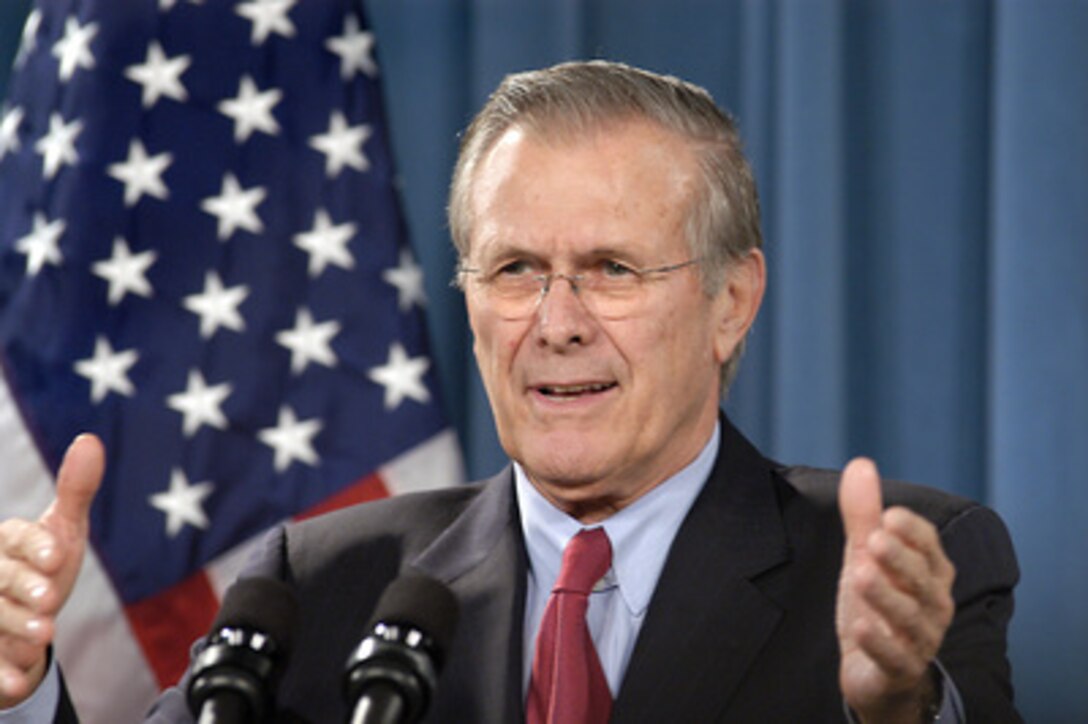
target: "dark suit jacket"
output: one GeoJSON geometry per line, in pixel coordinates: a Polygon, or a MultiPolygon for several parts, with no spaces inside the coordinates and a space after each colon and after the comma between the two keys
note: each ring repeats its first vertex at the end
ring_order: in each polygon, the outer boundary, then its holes
{"type": "MultiPolygon", "coordinates": [[[[843,705],[837,682],[839,654],[834,627],[835,596],[844,540],[836,502],[838,472],[775,465],[766,460],[724,418],[722,443],[711,477],[678,533],[649,608],[613,711],[614,722],[843,722],[843,705]]],[[[303,615],[294,653],[277,693],[283,721],[344,722],[341,686],[343,664],[361,637],[381,591],[401,573],[419,569],[449,584],[461,602],[461,618],[427,720],[433,722],[522,722],[523,611],[527,565],[509,468],[487,481],[463,487],[400,497],[340,511],[277,531],[251,572],[283,578],[296,586],[303,615]]],[[[954,588],[957,611],[939,656],[963,696],[969,720],[983,722],[1017,721],[1004,645],[1018,570],[1006,529],[993,512],[972,502],[930,489],[886,482],[885,504],[909,506],[933,521],[958,572],[954,588]]],[[[158,701],[154,721],[185,721],[188,717],[180,690],[172,689],[158,701]]]]}

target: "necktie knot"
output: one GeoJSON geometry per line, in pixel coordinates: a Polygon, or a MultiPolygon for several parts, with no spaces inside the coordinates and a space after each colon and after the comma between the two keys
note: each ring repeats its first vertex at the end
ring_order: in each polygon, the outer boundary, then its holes
{"type": "Polygon", "coordinates": [[[611,565],[612,551],[610,542],[604,528],[599,527],[594,529],[582,530],[569,541],[564,550],[559,576],[553,591],[562,591],[588,595],[592,588],[607,572],[611,565]]]}

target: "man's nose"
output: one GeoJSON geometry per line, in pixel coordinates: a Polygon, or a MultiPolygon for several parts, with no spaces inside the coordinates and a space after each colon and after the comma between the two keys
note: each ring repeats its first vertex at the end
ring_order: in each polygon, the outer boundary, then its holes
{"type": "Polygon", "coordinates": [[[554,286],[561,281],[566,281],[573,292],[578,295],[580,291],[581,276],[576,274],[551,273],[541,277],[542,281],[541,286],[541,298],[546,297],[554,286]]]}
{"type": "Polygon", "coordinates": [[[573,344],[584,344],[588,342],[595,322],[578,286],[578,279],[574,276],[554,273],[543,287],[537,309],[537,326],[541,343],[562,346],[573,344]]]}

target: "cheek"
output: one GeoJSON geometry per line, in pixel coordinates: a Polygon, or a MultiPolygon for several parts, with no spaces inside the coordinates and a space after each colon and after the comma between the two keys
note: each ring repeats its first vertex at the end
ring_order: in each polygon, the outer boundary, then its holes
{"type": "MultiPolygon", "coordinates": [[[[697,324],[694,319],[694,310],[687,309],[681,310],[671,306],[660,317],[656,319],[652,329],[653,333],[653,339],[646,342],[646,344],[675,352],[683,349],[682,345],[686,345],[698,342],[693,334],[697,324]]],[[[674,354],[673,357],[680,357],[680,354],[674,354]]]]}
{"type": "Polygon", "coordinates": [[[500,349],[502,359],[509,360],[511,365],[516,357],[522,342],[523,336],[511,334],[504,338],[500,349]]]}
{"type": "Polygon", "coordinates": [[[518,353],[525,335],[520,328],[515,328],[504,322],[486,315],[476,314],[473,325],[474,338],[473,349],[478,367],[484,375],[489,386],[496,385],[501,381],[511,381],[518,353]]]}
{"type": "Polygon", "coordinates": [[[679,367],[682,355],[677,352],[679,314],[663,314],[647,318],[632,319],[613,328],[608,336],[612,347],[622,359],[630,383],[637,389],[646,389],[657,395],[663,382],[667,383],[679,367]]]}
{"type": "Polygon", "coordinates": [[[660,320],[656,336],[647,354],[660,350],[663,364],[670,376],[686,385],[696,383],[692,375],[701,374],[704,370],[711,374],[716,374],[718,364],[714,331],[705,307],[699,306],[694,308],[673,309],[660,320]]]}

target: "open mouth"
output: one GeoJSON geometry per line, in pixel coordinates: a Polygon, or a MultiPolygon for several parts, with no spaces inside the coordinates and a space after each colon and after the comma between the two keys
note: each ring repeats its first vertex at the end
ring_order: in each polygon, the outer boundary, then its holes
{"type": "Polygon", "coordinates": [[[546,385],[538,387],[537,390],[542,395],[555,399],[574,398],[603,393],[617,386],[616,382],[605,382],[601,383],[595,383],[568,385],[546,385]]]}

